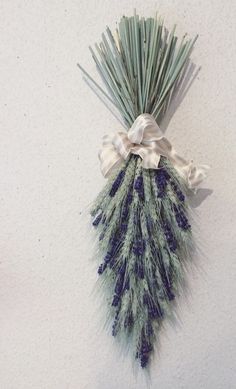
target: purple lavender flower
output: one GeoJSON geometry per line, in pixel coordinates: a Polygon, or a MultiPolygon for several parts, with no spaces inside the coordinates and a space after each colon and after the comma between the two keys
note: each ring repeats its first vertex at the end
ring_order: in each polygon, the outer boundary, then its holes
{"type": "Polygon", "coordinates": [[[142,342],[141,348],[141,352],[142,354],[146,354],[152,351],[152,345],[150,343],[149,344],[145,338],[144,338],[142,342]]]}
{"type": "Polygon", "coordinates": [[[177,249],[177,242],[168,223],[166,222],[162,224],[163,231],[165,236],[170,250],[173,252],[177,249]]]}
{"type": "Polygon", "coordinates": [[[169,301],[171,301],[175,299],[175,296],[173,292],[169,289],[167,290],[167,294],[169,301]]]}
{"type": "Polygon", "coordinates": [[[141,260],[136,260],[134,269],[135,273],[140,279],[144,279],[144,268],[143,264],[141,260]]]}
{"type": "Polygon", "coordinates": [[[125,234],[127,231],[128,226],[127,222],[123,222],[120,226],[120,229],[121,233],[125,234]]]}
{"type": "Polygon", "coordinates": [[[120,242],[119,238],[117,238],[118,235],[116,234],[110,239],[109,244],[109,249],[104,259],[107,263],[114,262],[115,258],[117,257],[117,253],[119,249],[120,242]]]}
{"type": "Polygon", "coordinates": [[[143,304],[147,306],[149,318],[153,319],[156,318],[160,317],[164,314],[163,313],[159,304],[157,303],[159,302],[154,302],[150,296],[149,296],[147,292],[146,292],[143,297],[143,304]]]}
{"type": "Polygon", "coordinates": [[[117,295],[114,295],[113,297],[112,306],[116,307],[117,306],[118,306],[120,299],[121,298],[117,295]]]}
{"type": "Polygon", "coordinates": [[[129,207],[132,202],[133,198],[132,189],[133,191],[132,185],[128,192],[126,199],[125,199],[123,208],[122,213],[122,218],[125,219],[127,218],[129,207]]]}
{"type": "Polygon", "coordinates": [[[115,294],[119,296],[121,295],[123,288],[124,279],[124,275],[119,275],[116,282],[115,289],[115,294]]]}
{"type": "Polygon", "coordinates": [[[126,316],[124,322],[124,326],[125,328],[130,327],[133,325],[134,319],[133,321],[133,316],[132,311],[129,311],[126,316]]]}
{"type": "Polygon", "coordinates": [[[115,234],[110,241],[110,251],[112,254],[113,256],[116,253],[121,242],[120,239],[121,238],[120,235],[120,231],[116,232],[115,234]]]}
{"type": "Polygon", "coordinates": [[[124,260],[120,265],[118,271],[118,273],[121,275],[119,276],[124,276],[125,275],[126,267],[126,261],[124,260]]]}
{"type": "Polygon", "coordinates": [[[103,240],[105,235],[103,231],[99,236],[99,241],[103,240]]]}
{"type": "Polygon", "coordinates": [[[132,188],[131,188],[128,193],[126,198],[123,204],[122,210],[121,213],[121,217],[120,232],[124,235],[126,234],[128,227],[128,221],[127,223],[129,213],[129,209],[130,205],[132,202],[133,197],[132,192],[132,188]]]}
{"type": "Polygon", "coordinates": [[[122,215],[121,213],[122,221],[127,220],[128,215],[129,211],[129,206],[128,208],[127,204],[125,204],[122,210],[122,215]]]}
{"type": "Polygon", "coordinates": [[[149,236],[152,236],[153,233],[154,223],[151,217],[148,215],[146,219],[146,223],[147,229],[149,236]]]}
{"type": "Polygon", "coordinates": [[[98,274],[101,275],[105,270],[107,266],[110,262],[112,259],[112,254],[109,252],[108,252],[105,257],[104,260],[105,261],[101,264],[100,265],[98,269],[98,274]]]}
{"type": "Polygon", "coordinates": [[[114,338],[117,334],[117,321],[114,321],[113,325],[112,326],[112,336],[114,336],[114,338]]]}
{"type": "Polygon", "coordinates": [[[184,230],[188,230],[191,227],[186,216],[181,208],[174,205],[174,209],[176,221],[179,227],[184,230]]]}
{"type": "Polygon", "coordinates": [[[140,344],[139,348],[137,352],[137,356],[140,360],[141,367],[144,368],[147,366],[149,359],[149,354],[152,350],[153,348],[150,342],[150,340],[145,337],[145,332],[143,327],[140,343],[140,344]]]}
{"type": "Polygon", "coordinates": [[[113,256],[109,263],[109,267],[112,269],[115,265],[116,261],[116,258],[114,257],[113,256]]]}
{"type": "Polygon", "coordinates": [[[185,197],[183,193],[176,183],[172,181],[171,180],[171,185],[176,195],[181,202],[184,202],[185,201],[185,197]]]}
{"type": "Polygon", "coordinates": [[[110,196],[113,197],[114,197],[122,182],[125,175],[125,171],[123,170],[121,170],[115,180],[112,185],[112,187],[109,193],[110,196]]]}
{"type": "Polygon", "coordinates": [[[119,308],[116,312],[115,318],[112,326],[112,336],[116,336],[117,335],[118,327],[117,329],[118,325],[119,313],[119,308]]]}
{"type": "Polygon", "coordinates": [[[129,190],[126,200],[128,205],[129,203],[129,206],[132,202],[133,198],[132,190],[132,186],[131,189],[129,190]]]}
{"type": "Polygon", "coordinates": [[[127,277],[124,284],[124,290],[129,290],[130,288],[130,281],[129,277],[127,277]]]}
{"type": "Polygon", "coordinates": [[[93,220],[92,225],[96,227],[96,225],[97,227],[100,222],[102,218],[102,213],[101,213],[93,220]]]}
{"type": "Polygon", "coordinates": [[[140,357],[141,367],[144,368],[146,367],[148,363],[149,357],[147,354],[142,354],[140,357]]]}
{"type": "Polygon", "coordinates": [[[164,286],[165,292],[170,302],[171,301],[175,298],[174,292],[173,294],[172,287],[171,277],[170,273],[167,277],[167,273],[166,270],[163,265],[160,270],[161,276],[162,281],[164,286]]]}
{"type": "Polygon", "coordinates": [[[163,168],[159,168],[161,169],[157,169],[155,173],[155,180],[158,191],[158,195],[156,195],[160,198],[163,198],[165,194],[167,183],[168,185],[169,175],[165,169],[163,168]]]}
{"type": "Polygon", "coordinates": [[[143,239],[139,238],[135,241],[135,242],[132,249],[133,249],[133,253],[137,256],[142,256],[143,252],[144,254],[145,248],[145,241],[143,239]]]}
{"type": "Polygon", "coordinates": [[[106,263],[102,263],[102,265],[101,263],[98,269],[98,274],[101,275],[105,270],[107,266],[106,263]]]}
{"type": "Polygon", "coordinates": [[[143,178],[141,175],[136,178],[138,179],[136,179],[134,184],[134,188],[138,194],[140,199],[143,200],[144,200],[144,189],[143,182],[143,178]]]}
{"type": "Polygon", "coordinates": [[[145,328],[147,336],[149,337],[153,335],[153,328],[150,320],[148,320],[147,324],[146,322],[146,326],[145,328]]]}
{"type": "Polygon", "coordinates": [[[104,262],[107,264],[111,261],[112,257],[112,253],[111,252],[107,252],[107,253],[104,259],[104,262]]]}

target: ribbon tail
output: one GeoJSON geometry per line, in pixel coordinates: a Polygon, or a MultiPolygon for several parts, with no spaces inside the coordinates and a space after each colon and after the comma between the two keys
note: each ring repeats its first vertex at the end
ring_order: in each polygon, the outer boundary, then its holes
{"type": "Polygon", "coordinates": [[[103,143],[102,148],[99,153],[100,165],[102,174],[105,178],[109,177],[112,172],[127,158],[130,152],[131,146],[132,146],[125,133],[120,132],[111,137],[107,135],[103,137],[103,143]]]}
{"type": "Polygon", "coordinates": [[[111,145],[112,146],[105,146],[99,153],[100,164],[100,168],[102,173],[105,178],[108,178],[113,171],[122,163],[123,159],[117,152],[115,148],[111,145]]]}
{"type": "Polygon", "coordinates": [[[189,173],[187,178],[188,186],[191,189],[196,190],[197,188],[207,176],[210,168],[208,165],[202,165],[194,166],[192,163],[190,166],[189,173]]]}

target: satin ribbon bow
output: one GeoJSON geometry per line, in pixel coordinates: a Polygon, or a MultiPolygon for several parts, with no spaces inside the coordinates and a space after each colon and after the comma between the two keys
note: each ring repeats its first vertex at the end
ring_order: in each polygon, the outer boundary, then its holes
{"type": "Polygon", "coordinates": [[[112,172],[116,168],[131,154],[139,155],[142,159],[142,167],[148,169],[158,169],[161,156],[168,158],[172,165],[185,180],[189,188],[192,189],[196,188],[206,177],[209,166],[203,165],[195,166],[192,161],[187,161],[177,153],[169,141],[164,136],[161,130],[152,115],[145,113],[138,116],[131,127],[127,132],[118,132],[113,135],[105,135],[103,138],[102,148],[99,153],[99,157],[101,164],[101,170],[104,177],[108,177],[112,172]]]}

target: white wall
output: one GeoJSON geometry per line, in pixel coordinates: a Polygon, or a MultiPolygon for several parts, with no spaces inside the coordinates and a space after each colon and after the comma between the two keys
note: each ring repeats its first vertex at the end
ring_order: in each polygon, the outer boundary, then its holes
{"type": "Polygon", "coordinates": [[[236,267],[235,244],[236,214],[235,210],[236,170],[235,64],[236,4],[233,0],[164,1],[58,0],[0,0],[0,118],[1,128],[0,153],[1,187],[0,191],[1,219],[0,242],[0,389],[140,389],[145,387],[142,375],[135,379],[131,369],[130,357],[121,358],[111,336],[99,326],[98,303],[92,294],[94,283],[97,277],[95,264],[91,260],[92,254],[87,223],[86,209],[104,183],[99,168],[97,153],[103,134],[120,126],[86,86],[76,65],[78,60],[94,75],[95,71],[87,46],[98,40],[106,25],[113,27],[122,14],[131,14],[134,7],[144,16],[153,15],[158,8],[169,26],[177,22],[179,33],[201,34],[191,58],[201,69],[187,96],[178,108],[167,129],[167,134],[178,150],[187,157],[212,166],[209,179],[203,184],[205,189],[195,203],[201,203],[197,210],[204,255],[200,259],[201,272],[190,278],[192,294],[188,304],[181,302],[182,324],[175,328],[168,328],[162,335],[161,354],[156,356],[151,372],[151,388],[172,389],[232,389],[236,387],[235,365],[236,361],[236,267]]]}

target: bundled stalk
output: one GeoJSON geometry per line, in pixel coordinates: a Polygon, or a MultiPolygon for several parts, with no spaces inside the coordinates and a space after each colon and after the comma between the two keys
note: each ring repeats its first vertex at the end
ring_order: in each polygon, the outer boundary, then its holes
{"type": "MultiPolygon", "coordinates": [[[[173,301],[180,291],[186,268],[186,264],[190,258],[193,245],[191,228],[188,218],[188,194],[192,177],[197,170],[181,159],[177,160],[170,144],[163,135],[155,133],[157,126],[167,107],[173,90],[179,80],[196,38],[188,40],[184,37],[179,44],[175,33],[175,26],[169,34],[160,18],[140,18],[136,15],[122,18],[114,35],[108,27],[101,43],[90,49],[98,71],[106,88],[104,89],[79,65],[87,82],[127,130],[127,135],[120,133],[114,138],[104,140],[103,151],[100,155],[103,173],[108,178],[106,186],[96,199],[91,209],[92,223],[98,235],[98,247],[101,258],[97,273],[103,280],[103,286],[108,293],[108,315],[112,320],[112,335],[131,341],[134,357],[138,359],[142,367],[146,367],[154,346],[154,341],[165,318],[169,316],[173,306],[173,301]],[[189,167],[187,176],[182,175],[185,167],[189,167]],[[109,164],[109,158],[114,161],[109,164]]],[[[193,181],[199,182],[206,176],[203,170],[198,169],[193,181]]]]}

